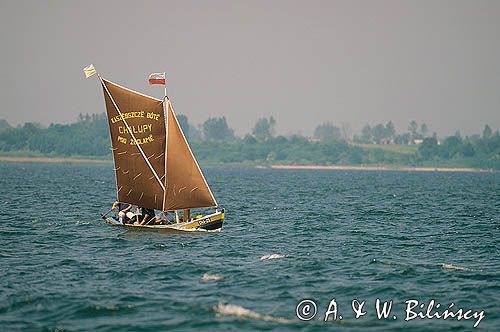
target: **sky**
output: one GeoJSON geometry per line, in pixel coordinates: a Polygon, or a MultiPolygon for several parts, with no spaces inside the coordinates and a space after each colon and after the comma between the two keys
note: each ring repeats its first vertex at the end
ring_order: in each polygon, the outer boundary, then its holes
{"type": "Polygon", "coordinates": [[[0,57],[1,61],[0,90],[0,116],[13,125],[34,121],[44,125],[75,122],[79,113],[101,113],[105,111],[102,89],[96,77],[85,79],[81,69],[92,62],[103,77],[132,89],[161,98],[164,92],[159,86],[147,86],[147,76],[152,72],[163,71],[167,73],[169,95],[177,114],[185,114],[192,124],[201,124],[209,117],[224,116],[238,135],[249,134],[258,118],[273,116],[277,121],[276,133],[311,135],[318,123],[331,122],[339,126],[347,123],[355,134],[366,124],[394,122],[398,131],[406,131],[410,120],[427,123],[430,131],[440,135],[481,133],[485,123],[498,130],[500,126],[500,1],[255,1],[18,1],[0,0],[0,57]]]}

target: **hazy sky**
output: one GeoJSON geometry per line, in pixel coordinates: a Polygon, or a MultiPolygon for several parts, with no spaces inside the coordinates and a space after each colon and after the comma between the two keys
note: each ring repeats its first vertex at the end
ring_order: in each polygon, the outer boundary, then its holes
{"type": "Polygon", "coordinates": [[[426,122],[430,130],[445,135],[459,129],[465,134],[481,132],[485,123],[500,130],[500,1],[150,1],[0,1],[0,50],[1,64],[0,87],[0,116],[15,125],[30,121],[45,124],[74,122],[79,113],[104,112],[103,94],[96,78],[84,79],[82,68],[92,62],[102,76],[123,85],[159,97],[163,96],[161,88],[147,86],[148,73],[166,70],[170,95],[177,113],[187,115],[191,123],[201,123],[211,116],[225,116],[238,135],[249,132],[258,118],[273,115],[277,121],[277,131],[282,134],[299,133],[310,135],[318,123],[329,121],[339,125],[348,122],[356,133],[365,123],[374,124],[393,120],[398,130],[406,130],[409,121],[426,122]]]}

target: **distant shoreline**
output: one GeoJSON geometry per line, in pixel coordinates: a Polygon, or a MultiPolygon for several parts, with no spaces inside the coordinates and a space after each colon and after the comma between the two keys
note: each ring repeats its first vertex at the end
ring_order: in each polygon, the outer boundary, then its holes
{"type": "Polygon", "coordinates": [[[272,165],[268,166],[257,166],[257,168],[285,169],[291,169],[298,170],[296,169],[311,170],[357,170],[380,171],[409,171],[428,172],[432,171],[437,172],[495,172],[495,170],[491,170],[474,168],[457,168],[435,167],[416,167],[394,166],[332,166],[310,165],[272,165]]]}
{"type": "MultiPolygon", "coordinates": [[[[413,167],[392,165],[386,166],[346,166],[330,165],[331,166],[316,165],[256,165],[228,163],[214,164],[208,163],[208,166],[252,167],[260,169],[280,169],[303,170],[353,170],[376,171],[406,171],[429,172],[496,172],[495,170],[474,168],[469,168],[433,167],[413,167]]],[[[0,162],[9,162],[20,163],[24,162],[31,163],[67,163],[82,164],[86,163],[95,164],[107,164],[112,162],[111,160],[101,159],[76,158],[66,157],[26,157],[4,156],[0,156],[0,162]]]]}
{"type": "Polygon", "coordinates": [[[0,156],[0,161],[11,162],[17,162],[40,163],[91,163],[96,164],[111,163],[111,161],[103,159],[102,160],[96,159],[75,158],[53,157],[18,157],[4,156],[0,156]]]}

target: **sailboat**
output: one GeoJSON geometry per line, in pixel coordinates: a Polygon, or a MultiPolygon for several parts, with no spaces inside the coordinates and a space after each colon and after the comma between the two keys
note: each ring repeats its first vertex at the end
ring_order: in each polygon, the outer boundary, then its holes
{"type": "MultiPolygon", "coordinates": [[[[170,229],[184,231],[200,231],[221,230],[224,220],[224,209],[220,208],[206,180],[188,143],[173,109],[171,101],[167,95],[166,85],[163,100],[140,93],[103,78],[97,74],[103,88],[110,133],[116,183],[117,201],[162,212],[165,217],[170,213],[173,217],[169,223],[167,217],[165,223],[150,225],[139,225],[123,223],[116,217],[102,215],[103,219],[109,224],[126,227],[153,229],[170,229]],[[191,217],[191,209],[215,209],[206,214],[201,214],[191,217]]],[[[164,74],[162,79],[150,79],[150,84],[166,84],[164,74]]]]}

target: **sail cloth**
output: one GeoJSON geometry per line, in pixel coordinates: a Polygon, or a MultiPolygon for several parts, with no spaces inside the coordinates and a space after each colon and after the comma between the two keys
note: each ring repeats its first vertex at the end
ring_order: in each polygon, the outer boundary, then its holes
{"type": "Polygon", "coordinates": [[[170,101],[167,101],[167,148],[166,152],[167,156],[167,163],[166,172],[167,182],[165,200],[164,206],[166,210],[176,210],[192,208],[209,207],[213,207],[217,206],[215,199],[211,192],[186,140],[171,106],[170,101]]]}
{"type": "Polygon", "coordinates": [[[105,100],[109,124],[116,176],[118,201],[159,210],[163,210],[164,190],[140,151],[137,145],[141,147],[152,168],[165,188],[165,158],[166,136],[165,118],[162,101],[125,88],[106,80],[102,79],[105,100]],[[120,115],[114,104],[115,102],[122,115],[120,115]]]}

